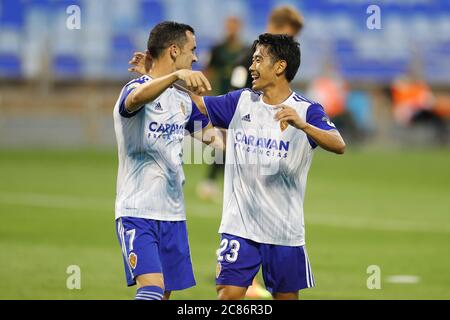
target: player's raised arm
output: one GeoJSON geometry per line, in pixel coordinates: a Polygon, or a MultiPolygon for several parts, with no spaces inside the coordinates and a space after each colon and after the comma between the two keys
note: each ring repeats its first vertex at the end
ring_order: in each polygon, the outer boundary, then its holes
{"type": "Polygon", "coordinates": [[[199,71],[194,71],[187,69],[183,69],[174,72],[162,77],[157,78],[138,87],[132,92],[128,96],[125,102],[126,110],[131,113],[137,110],[145,104],[154,101],[165,90],[177,81],[181,80],[185,82],[188,89],[196,93],[200,94],[211,90],[211,85],[204,75],[199,71]]]}
{"type": "MultiPolygon", "coordinates": [[[[141,75],[146,75],[150,76],[151,67],[151,63],[152,59],[149,53],[139,52],[135,52],[129,62],[130,66],[131,65],[128,71],[137,73],[141,75]]],[[[197,105],[202,113],[206,115],[206,109],[202,97],[196,94],[184,87],[178,84],[173,83],[174,87],[187,93],[191,96],[191,98],[197,105]]],[[[210,84],[208,90],[211,90],[210,84]]],[[[202,79],[208,81],[206,78],[202,79]]]]}
{"type": "Polygon", "coordinates": [[[135,52],[132,57],[128,63],[131,65],[128,69],[129,72],[135,72],[141,75],[150,75],[150,73],[152,65],[152,59],[150,54],[147,50],[147,52],[135,52]]]}
{"type": "MultiPolygon", "coordinates": [[[[334,128],[334,126],[325,115],[320,117],[319,121],[326,122],[325,128],[323,129],[315,125],[314,124],[314,120],[309,121],[302,119],[294,109],[288,106],[283,105],[279,107],[280,110],[276,113],[275,118],[281,122],[284,122],[298,129],[303,131],[318,145],[324,149],[339,154],[344,154],[346,145],[338,130],[334,128]]],[[[316,111],[316,116],[320,114],[320,111],[316,111]]],[[[314,119],[314,116],[310,117],[314,119]]]]}
{"type": "Polygon", "coordinates": [[[211,122],[214,127],[222,128],[227,130],[235,112],[241,95],[244,89],[240,90],[236,90],[224,95],[218,96],[203,96],[205,97],[195,96],[191,95],[191,98],[197,106],[199,111],[205,115],[207,115],[211,122]]]}

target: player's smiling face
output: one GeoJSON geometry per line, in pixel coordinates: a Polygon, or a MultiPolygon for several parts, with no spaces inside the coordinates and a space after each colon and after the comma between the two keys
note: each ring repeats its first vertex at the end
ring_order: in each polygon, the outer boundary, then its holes
{"type": "Polygon", "coordinates": [[[192,69],[192,65],[193,63],[198,61],[197,57],[195,53],[196,45],[195,35],[189,31],[186,31],[187,40],[180,52],[175,61],[175,67],[177,70],[184,69],[192,69]]]}
{"type": "Polygon", "coordinates": [[[252,65],[249,68],[252,79],[252,89],[258,91],[264,91],[264,89],[273,84],[276,78],[276,66],[268,52],[268,48],[264,46],[258,45],[253,55],[252,65]]]}

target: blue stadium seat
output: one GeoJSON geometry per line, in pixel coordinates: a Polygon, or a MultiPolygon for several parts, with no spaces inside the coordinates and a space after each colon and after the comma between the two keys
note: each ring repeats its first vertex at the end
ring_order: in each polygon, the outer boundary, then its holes
{"type": "Polygon", "coordinates": [[[446,83],[450,82],[450,74],[448,70],[450,69],[450,40],[443,42],[427,48],[422,52],[424,53],[423,57],[424,71],[425,77],[428,81],[433,82],[442,83],[446,83]]]}
{"type": "Polygon", "coordinates": [[[356,9],[356,5],[349,2],[341,1],[342,2],[333,1],[329,1],[324,4],[325,7],[322,13],[326,12],[335,14],[340,13],[345,13],[349,14],[355,11],[356,9]]]}
{"type": "Polygon", "coordinates": [[[68,16],[66,11],[69,6],[74,5],[79,6],[81,11],[81,21],[83,21],[83,13],[82,4],[80,0],[59,0],[55,1],[50,1],[48,5],[45,8],[47,14],[49,26],[52,29],[58,21],[58,18],[66,20],[68,16]]]}
{"type": "MultiPolygon", "coordinates": [[[[61,10],[61,8],[66,8],[69,6],[73,5],[82,6],[82,0],[22,0],[22,2],[24,2],[25,9],[29,9],[33,8],[34,9],[38,8],[44,10],[50,11],[61,10]]],[[[15,0],[18,2],[21,0],[15,0]]]]}
{"type": "Polygon", "coordinates": [[[356,54],[355,46],[354,42],[348,39],[337,39],[334,44],[334,57],[337,59],[343,59],[347,58],[356,54]]]}
{"type": "Polygon", "coordinates": [[[135,50],[136,49],[132,38],[130,34],[113,34],[111,40],[111,49],[114,55],[115,54],[124,54],[128,55],[132,54],[135,50]]]}
{"type": "Polygon", "coordinates": [[[411,12],[425,16],[429,19],[433,19],[439,12],[439,7],[437,3],[435,2],[429,2],[427,3],[415,3],[411,8],[411,12]]]}
{"type": "Polygon", "coordinates": [[[264,30],[271,10],[274,6],[274,0],[249,0],[246,1],[248,8],[248,12],[251,12],[251,16],[250,18],[252,26],[255,30],[264,30]]]}
{"type": "MultiPolygon", "coordinates": [[[[369,6],[369,4],[360,4],[358,5],[354,5],[355,8],[353,9],[349,15],[349,19],[351,19],[356,27],[357,30],[362,31],[366,31],[367,29],[367,21],[369,17],[370,17],[372,13],[371,12],[367,13],[367,10],[369,6]]],[[[381,7],[381,21],[383,24],[383,18],[385,15],[385,13],[381,7]]]]}
{"type": "Polygon", "coordinates": [[[349,57],[345,59],[342,59],[337,63],[340,67],[340,71],[344,78],[351,81],[365,81],[389,84],[396,77],[406,73],[408,68],[408,61],[406,60],[393,59],[388,61],[383,60],[365,59],[359,59],[356,57],[349,57]]]}
{"type": "Polygon", "coordinates": [[[308,13],[322,14],[327,11],[326,10],[327,4],[327,0],[318,0],[314,1],[302,1],[301,4],[301,8],[305,10],[304,11],[308,13]]]}
{"type": "Polygon", "coordinates": [[[159,0],[141,0],[141,7],[139,20],[142,27],[149,30],[155,25],[160,22],[166,20],[166,12],[163,1],[159,0]]]}
{"type": "Polygon", "coordinates": [[[51,4],[54,1],[48,0],[32,0],[34,1],[29,1],[25,2],[25,9],[27,10],[31,8],[39,8],[47,10],[49,9],[51,4]]]}
{"type": "Polygon", "coordinates": [[[22,1],[16,0],[0,0],[0,30],[4,26],[21,29],[24,24],[24,15],[25,9],[22,1]]]}
{"type": "Polygon", "coordinates": [[[444,56],[450,57],[450,36],[449,34],[449,39],[446,41],[444,41],[439,44],[437,49],[439,53],[440,53],[444,56]]]}
{"type": "Polygon", "coordinates": [[[115,55],[111,56],[110,56],[106,62],[106,66],[104,69],[104,73],[100,76],[105,77],[109,79],[122,80],[130,77],[130,73],[127,71],[129,67],[128,62],[130,56],[126,58],[120,56],[115,55]]]}
{"type": "Polygon", "coordinates": [[[56,78],[80,78],[82,75],[82,70],[80,58],[76,56],[72,55],[65,55],[61,54],[53,57],[52,66],[52,70],[56,78]]]}
{"type": "Polygon", "coordinates": [[[450,1],[440,0],[442,1],[438,1],[438,10],[445,12],[450,13],[450,1]]]}
{"type": "MultiPolygon", "coordinates": [[[[87,1],[85,0],[59,0],[55,1],[51,1],[52,4],[53,2],[55,6],[60,6],[67,7],[71,5],[77,5],[81,7],[83,3],[83,1],[87,1]]],[[[89,1],[91,0],[87,0],[89,1]]]]}
{"type": "Polygon", "coordinates": [[[108,77],[116,79],[122,79],[127,77],[128,62],[136,48],[131,35],[129,34],[115,34],[112,35],[110,47],[111,54],[108,59],[107,63],[108,67],[107,69],[108,77]]]}
{"type": "Polygon", "coordinates": [[[14,54],[2,53],[0,53],[0,77],[11,78],[19,78],[22,72],[21,60],[19,56],[14,54]]]}

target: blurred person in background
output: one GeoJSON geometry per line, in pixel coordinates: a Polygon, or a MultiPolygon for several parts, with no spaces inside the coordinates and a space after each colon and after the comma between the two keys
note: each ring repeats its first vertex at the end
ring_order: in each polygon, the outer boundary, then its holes
{"type": "MultiPolygon", "coordinates": [[[[225,20],[225,39],[212,47],[210,54],[210,60],[204,72],[207,78],[211,80],[212,85],[214,89],[213,94],[220,95],[228,93],[232,88],[230,83],[231,75],[235,61],[241,56],[245,49],[245,47],[240,38],[240,32],[242,28],[241,20],[237,17],[231,16],[225,20]]],[[[220,201],[221,197],[221,192],[216,182],[218,174],[223,172],[223,163],[217,163],[217,157],[215,162],[209,166],[207,179],[199,183],[197,187],[197,196],[203,200],[207,200],[220,201]]]]}
{"type": "Polygon", "coordinates": [[[350,138],[354,140],[351,142],[361,142],[365,141],[373,135],[375,131],[374,117],[373,112],[373,103],[372,98],[370,94],[367,90],[359,89],[353,89],[348,92],[346,102],[346,108],[351,115],[354,121],[355,129],[355,136],[350,138]]]}
{"type": "MultiPolygon", "coordinates": [[[[283,5],[275,8],[271,11],[265,33],[276,34],[284,34],[295,37],[299,35],[304,26],[304,20],[300,12],[292,6],[283,5]]],[[[250,46],[243,55],[236,61],[232,72],[231,81],[231,85],[234,89],[247,88],[252,88],[252,79],[249,73],[249,68],[252,63],[253,52],[250,46]]]]}
{"type": "Polygon", "coordinates": [[[413,127],[422,126],[426,127],[433,131],[434,135],[434,141],[441,143],[445,143],[447,138],[447,130],[445,121],[435,109],[436,104],[436,100],[429,86],[422,77],[417,66],[413,66],[408,73],[394,80],[391,86],[394,119],[402,126],[409,126],[413,127]]]}
{"type": "Polygon", "coordinates": [[[325,111],[336,126],[339,127],[342,134],[346,139],[353,141],[357,138],[358,135],[356,126],[353,118],[346,106],[348,94],[348,85],[335,68],[329,62],[325,67],[323,72],[316,78],[312,81],[307,91],[309,97],[324,106],[325,111]]]}
{"type": "Polygon", "coordinates": [[[235,61],[240,57],[246,48],[241,40],[240,35],[242,28],[242,22],[238,17],[230,16],[225,21],[225,38],[220,42],[211,48],[209,63],[204,71],[205,76],[210,79],[213,86],[213,95],[219,95],[228,93],[232,88],[230,83],[231,75],[235,61]]]}

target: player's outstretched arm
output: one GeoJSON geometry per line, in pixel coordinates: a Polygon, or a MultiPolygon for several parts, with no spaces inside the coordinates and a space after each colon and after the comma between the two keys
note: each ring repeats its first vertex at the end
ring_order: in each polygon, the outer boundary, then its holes
{"type": "Polygon", "coordinates": [[[169,87],[177,81],[181,80],[185,82],[188,89],[195,93],[202,94],[207,91],[211,91],[211,85],[204,75],[199,71],[194,71],[186,69],[183,69],[145,83],[137,88],[129,94],[125,102],[125,106],[128,112],[132,113],[137,110],[145,104],[153,101],[169,87]]]}
{"type": "MultiPolygon", "coordinates": [[[[135,52],[129,62],[131,66],[128,70],[129,72],[133,72],[137,73],[141,75],[150,75],[151,67],[151,63],[152,61],[149,53],[139,52],[135,52]]],[[[206,115],[206,109],[204,105],[203,100],[200,96],[195,94],[184,87],[180,85],[175,83],[174,87],[189,94],[194,102],[202,108],[201,112],[206,115]]]]}
{"type": "Polygon", "coordinates": [[[196,139],[214,148],[215,149],[224,151],[225,149],[225,142],[226,140],[224,135],[222,131],[217,128],[213,127],[211,123],[209,123],[203,130],[193,133],[192,136],[196,139]]]}
{"type": "MultiPolygon", "coordinates": [[[[226,141],[227,133],[226,129],[215,127],[210,123],[201,131],[197,132],[193,134],[193,137],[202,142],[216,149],[224,151],[226,148],[226,141]]],[[[196,105],[198,110],[204,115],[208,116],[205,103],[202,96],[197,95],[183,87],[177,84],[174,84],[174,87],[187,93],[188,93],[192,100],[196,105]]]]}
{"type": "Polygon", "coordinates": [[[303,131],[310,137],[320,146],[324,149],[338,154],[344,154],[346,145],[338,130],[324,130],[310,124],[300,117],[296,111],[293,108],[283,105],[278,108],[280,109],[274,117],[281,122],[286,122],[296,128],[303,131]]]}
{"type": "Polygon", "coordinates": [[[207,116],[208,116],[205,103],[204,102],[203,97],[195,94],[191,92],[189,92],[189,94],[192,100],[196,105],[201,113],[207,116]]]}

